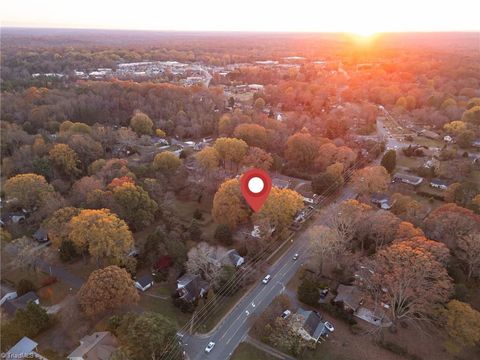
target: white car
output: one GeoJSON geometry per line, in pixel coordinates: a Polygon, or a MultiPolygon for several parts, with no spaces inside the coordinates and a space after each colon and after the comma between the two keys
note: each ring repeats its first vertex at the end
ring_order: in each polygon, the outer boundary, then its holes
{"type": "Polygon", "coordinates": [[[282,313],[281,317],[284,319],[289,318],[287,317],[291,315],[291,311],[290,310],[286,310],[282,313]]]}
{"type": "Polygon", "coordinates": [[[214,347],[215,346],[215,342],[209,342],[206,348],[205,347],[205,352],[208,353],[210,353],[214,347]]]}
{"type": "Polygon", "coordinates": [[[297,254],[296,252],[293,257],[293,260],[297,260],[299,256],[298,252],[297,254]]]}
{"type": "Polygon", "coordinates": [[[271,279],[271,275],[269,273],[267,276],[266,275],[262,281],[263,284],[267,284],[270,280],[271,279]]]}
{"type": "Polygon", "coordinates": [[[331,332],[335,331],[334,330],[334,326],[330,323],[327,321],[325,323],[325,327],[331,332]]]}

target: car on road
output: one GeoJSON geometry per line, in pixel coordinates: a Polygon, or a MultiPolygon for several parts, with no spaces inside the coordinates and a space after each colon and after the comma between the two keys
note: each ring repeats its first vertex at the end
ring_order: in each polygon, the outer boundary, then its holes
{"type": "Polygon", "coordinates": [[[267,284],[270,280],[271,279],[271,275],[269,274],[265,276],[262,281],[263,284],[267,284]]]}
{"type": "Polygon", "coordinates": [[[291,311],[290,310],[286,310],[282,313],[281,318],[285,319],[289,317],[288,316],[292,315],[291,314],[291,311]]]}
{"type": "Polygon", "coordinates": [[[330,322],[326,321],[325,323],[325,327],[331,332],[335,331],[334,330],[334,327],[330,322]]]}
{"type": "Polygon", "coordinates": [[[208,353],[210,353],[214,347],[215,346],[215,342],[209,342],[206,348],[205,347],[205,352],[208,353]]]}
{"type": "Polygon", "coordinates": [[[293,260],[297,260],[299,256],[298,252],[297,254],[296,252],[293,257],[293,260]]]}

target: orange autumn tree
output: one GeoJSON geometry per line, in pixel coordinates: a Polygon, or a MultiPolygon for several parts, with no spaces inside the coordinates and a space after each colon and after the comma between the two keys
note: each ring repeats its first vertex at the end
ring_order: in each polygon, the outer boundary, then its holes
{"type": "Polygon", "coordinates": [[[414,236],[408,239],[396,240],[396,242],[400,242],[403,246],[408,246],[414,249],[422,249],[429,252],[436,260],[444,266],[448,266],[447,265],[450,259],[450,252],[446,245],[438,241],[430,240],[425,237],[421,235],[422,236],[414,236]]]}
{"type": "Polygon", "coordinates": [[[381,192],[386,190],[390,182],[390,176],[387,171],[383,166],[369,166],[355,171],[352,177],[352,187],[361,195],[369,195],[375,192],[381,192]]]}
{"type": "Polygon", "coordinates": [[[80,306],[87,316],[92,316],[100,314],[109,309],[114,309],[126,304],[130,304],[138,302],[139,296],[137,292],[133,281],[129,273],[124,269],[113,265],[105,268],[93,271],[90,275],[87,281],[81,288],[77,294],[80,306]]]}
{"type": "Polygon", "coordinates": [[[428,237],[445,243],[449,248],[454,249],[457,247],[459,239],[466,235],[480,231],[480,216],[468,209],[464,208],[452,203],[448,203],[441,206],[431,212],[426,219],[424,225],[425,232],[428,237]]]}
{"type": "Polygon", "coordinates": [[[113,179],[108,186],[109,189],[111,190],[115,188],[116,187],[121,186],[127,183],[130,184],[135,184],[135,182],[131,177],[127,176],[123,176],[123,177],[113,179]]]}
{"type": "Polygon", "coordinates": [[[422,230],[418,228],[417,228],[412,224],[411,223],[406,221],[402,221],[399,225],[396,234],[396,239],[409,239],[418,236],[424,236],[424,234],[422,230]]]}

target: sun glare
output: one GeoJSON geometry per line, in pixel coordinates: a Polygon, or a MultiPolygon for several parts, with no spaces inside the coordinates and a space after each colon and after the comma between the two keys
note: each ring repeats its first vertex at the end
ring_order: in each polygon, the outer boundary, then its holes
{"type": "Polygon", "coordinates": [[[372,30],[368,29],[364,29],[356,31],[355,30],[355,34],[358,36],[366,38],[370,37],[376,34],[376,32],[372,30]]]}

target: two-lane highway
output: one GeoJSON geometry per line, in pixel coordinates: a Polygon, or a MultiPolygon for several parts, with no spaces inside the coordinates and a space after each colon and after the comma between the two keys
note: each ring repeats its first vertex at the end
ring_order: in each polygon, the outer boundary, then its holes
{"type": "MultiPolygon", "coordinates": [[[[183,347],[188,356],[192,360],[208,359],[223,360],[228,359],[242,340],[246,337],[254,321],[254,315],[262,313],[275,297],[282,293],[285,289],[286,285],[307,259],[308,255],[309,241],[306,233],[302,233],[293,243],[291,247],[285,253],[275,264],[270,267],[264,275],[270,274],[272,277],[267,284],[263,284],[259,278],[258,284],[252,288],[227,316],[209,337],[200,336],[192,336],[188,334],[184,334],[183,340],[183,347]],[[210,353],[205,353],[205,348],[210,341],[217,343],[210,353]],[[295,253],[299,254],[298,260],[292,260],[295,253]]],[[[354,197],[355,195],[352,189],[347,185],[339,195],[337,199],[338,202],[354,197]]],[[[315,220],[315,224],[322,224],[324,220],[322,216],[315,220]]]]}

